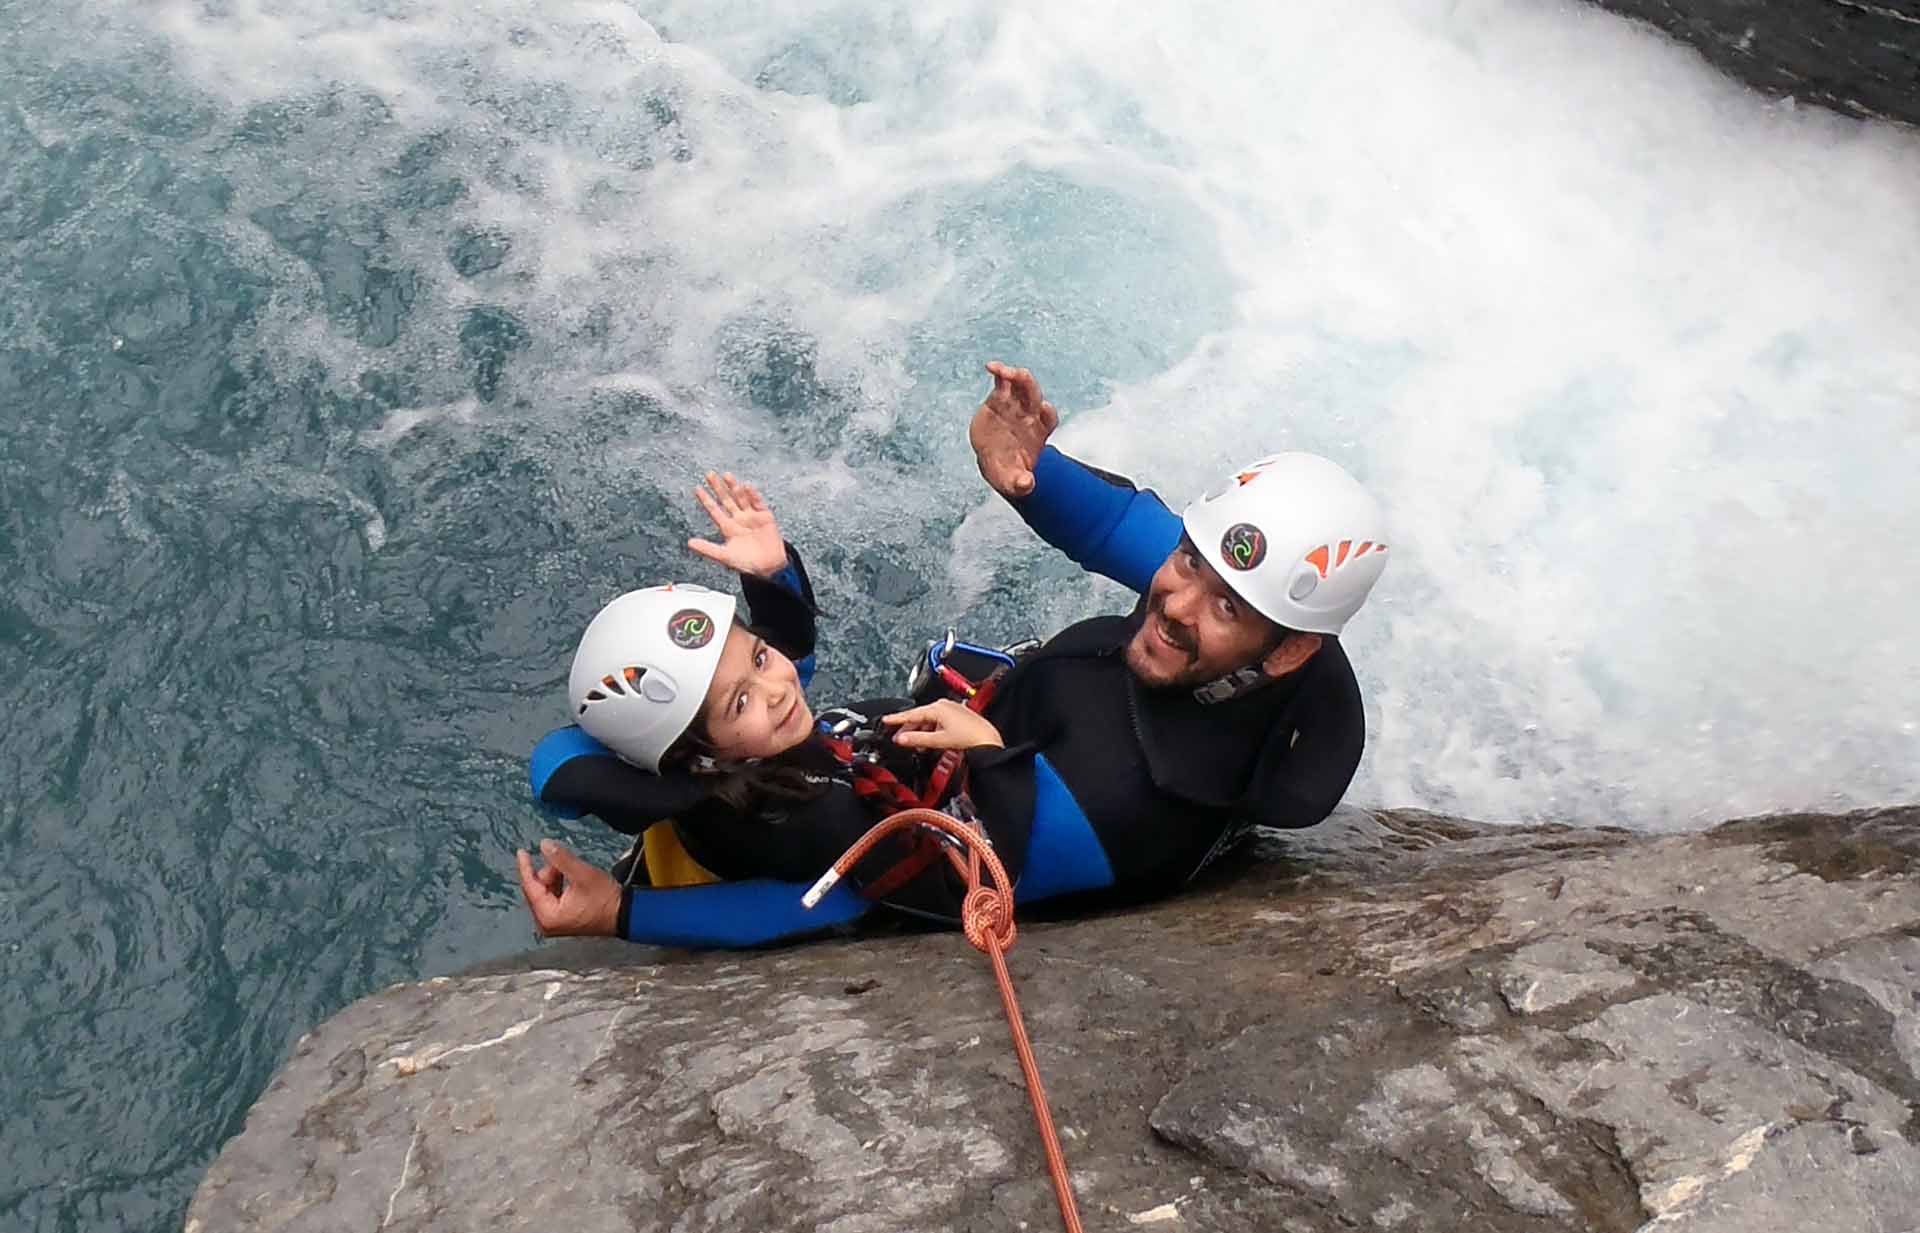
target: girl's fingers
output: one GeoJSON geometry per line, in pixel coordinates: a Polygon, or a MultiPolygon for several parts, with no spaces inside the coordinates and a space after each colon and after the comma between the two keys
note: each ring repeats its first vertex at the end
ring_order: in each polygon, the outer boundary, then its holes
{"type": "Polygon", "coordinates": [[[729,485],[717,472],[709,471],[705,477],[707,486],[711,489],[720,508],[730,515],[737,515],[738,510],[731,494],[729,485]]]}
{"type": "Polygon", "coordinates": [[[728,517],[715,497],[709,493],[703,485],[694,490],[695,499],[717,527],[724,533],[729,523],[728,517]]]}

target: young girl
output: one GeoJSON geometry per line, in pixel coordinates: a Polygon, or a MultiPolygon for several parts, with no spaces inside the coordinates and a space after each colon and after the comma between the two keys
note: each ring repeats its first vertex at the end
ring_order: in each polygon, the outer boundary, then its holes
{"type": "MultiPolygon", "coordinates": [[[[991,722],[950,700],[919,707],[895,698],[862,703],[817,720],[803,692],[812,675],[815,634],[812,589],[799,555],[784,541],[766,501],[753,486],[711,471],[694,495],[719,531],[719,542],[691,539],[688,548],[739,573],[749,612],[742,621],[734,597],[697,586],[669,585],[628,592],[595,616],[579,643],[568,683],[573,726],[550,734],[534,751],[529,775],[536,800],[562,817],[592,813],[619,831],[647,838],[615,870],[629,886],[646,881],[677,885],[626,894],[617,932],[633,941],[741,946],[852,920],[872,907],[860,890],[904,867],[911,841],[881,846],[815,911],[804,912],[791,886],[812,882],[877,821],[920,800],[938,750],[967,750],[964,780],[983,813],[1024,817],[1031,807],[1031,753],[1008,754],[991,722]]],[[[956,886],[941,861],[885,893],[889,906],[945,919],[958,917],[956,886]]]]}

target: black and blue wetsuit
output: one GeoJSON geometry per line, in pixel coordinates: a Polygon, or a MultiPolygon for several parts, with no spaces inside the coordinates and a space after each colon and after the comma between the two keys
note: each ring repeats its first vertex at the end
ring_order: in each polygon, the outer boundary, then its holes
{"type": "MultiPolygon", "coordinates": [[[[1359,765],[1365,734],[1363,706],[1351,667],[1337,639],[1326,638],[1314,656],[1294,673],[1227,701],[1205,704],[1188,688],[1155,689],[1142,685],[1125,666],[1124,649],[1145,618],[1144,598],[1130,615],[1091,618],[1062,631],[1010,673],[985,713],[1002,732],[1010,753],[1031,746],[1036,787],[1033,830],[1016,899],[1024,903],[1068,892],[1099,891],[1121,898],[1146,898],[1173,891],[1254,826],[1297,828],[1318,824],[1338,804],[1359,765]]],[[[1083,566],[1142,594],[1183,537],[1182,520],[1151,492],[1046,448],[1036,463],[1034,489],[1013,506],[1040,536],[1083,566]]]]}
{"type": "MultiPolygon", "coordinates": [[[[1290,676],[1228,701],[1206,706],[1189,689],[1149,690],[1126,669],[1123,651],[1145,614],[1139,605],[1130,616],[1093,618],[1073,626],[1021,661],[1001,683],[988,712],[1007,748],[971,751],[968,790],[1024,906],[1065,896],[1145,898],[1173,891],[1251,826],[1302,827],[1319,822],[1340,801],[1358,764],[1365,731],[1359,692],[1343,650],[1334,638],[1290,676]]],[[[690,852],[716,874],[741,880],[695,887],[629,891],[621,916],[621,934],[633,941],[696,947],[762,944],[853,920],[875,906],[844,881],[811,913],[799,908],[800,894],[877,816],[848,790],[799,809],[777,825],[734,819],[736,842],[712,842],[723,828],[700,824],[699,784],[683,780],[671,791],[642,784],[653,777],[620,761],[575,728],[543,740],[532,766],[534,794],[551,809],[596,814],[622,830],[672,815],[690,852]]],[[[1141,593],[1181,539],[1181,520],[1153,494],[1047,448],[1036,464],[1034,489],[1014,506],[1035,531],[1078,563],[1141,593]]],[[[811,616],[810,593],[795,557],[780,597],[758,580],[747,580],[750,611],[758,626],[763,607],[790,620],[794,600],[811,616]]],[[[940,903],[941,866],[917,882],[914,911],[940,903]]],[[[811,625],[792,649],[770,628],[768,638],[787,653],[812,651],[811,625]]]]}

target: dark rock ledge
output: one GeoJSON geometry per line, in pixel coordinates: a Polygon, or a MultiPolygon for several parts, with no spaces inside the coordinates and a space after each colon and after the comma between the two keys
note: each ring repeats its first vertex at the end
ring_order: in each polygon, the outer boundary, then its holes
{"type": "MultiPolygon", "coordinates": [[[[1318,830],[1267,840],[1259,859],[1193,893],[1144,910],[1025,928],[1011,958],[1090,1230],[1676,1230],[1907,1230],[1920,1210],[1920,808],[1738,822],[1696,835],[1657,839],[1604,830],[1484,828],[1422,814],[1342,812],[1318,830]]],[[[555,945],[494,971],[397,987],[353,1005],[306,1037],[210,1170],[189,1211],[187,1230],[886,1230],[1042,1230],[1059,1227],[986,962],[955,935],[849,940],[754,955],[685,955],[613,945],[555,945]]]]}
{"type": "Polygon", "coordinates": [[[1689,44],[1718,69],[1769,95],[1785,96],[1860,118],[1884,118],[1920,125],[1920,0],[1593,0],[1608,10],[1642,20],[1689,44]]]}

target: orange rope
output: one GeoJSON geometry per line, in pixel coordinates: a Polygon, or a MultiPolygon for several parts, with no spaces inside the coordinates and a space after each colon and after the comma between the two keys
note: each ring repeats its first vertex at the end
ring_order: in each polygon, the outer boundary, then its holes
{"type": "Polygon", "coordinates": [[[1004,955],[1016,939],[1011,884],[996,853],[981,832],[945,814],[924,807],[897,812],[875,826],[843,854],[802,900],[809,908],[877,844],[895,831],[914,826],[930,827],[960,842],[968,850],[965,858],[943,843],[943,850],[968,887],[962,905],[962,925],[967,941],[990,958],[1045,1152],[1055,1194],[1068,1233],[1083,1233],[1066,1165],[1004,955]],[[992,885],[982,881],[982,866],[992,877],[992,885]]]}

